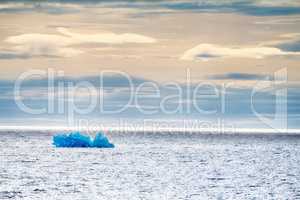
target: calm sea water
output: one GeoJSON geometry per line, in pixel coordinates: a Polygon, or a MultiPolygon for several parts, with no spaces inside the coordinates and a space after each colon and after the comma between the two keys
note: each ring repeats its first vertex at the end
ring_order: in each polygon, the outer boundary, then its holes
{"type": "Polygon", "coordinates": [[[50,133],[35,133],[1,132],[0,137],[0,199],[109,199],[131,199],[210,199],[300,199],[300,136],[270,136],[248,135],[247,136],[186,134],[179,133],[165,134],[109,134],[110,139],[117,147],[113,149],[57,148],[52,147],[52,137],[50,133]]]}

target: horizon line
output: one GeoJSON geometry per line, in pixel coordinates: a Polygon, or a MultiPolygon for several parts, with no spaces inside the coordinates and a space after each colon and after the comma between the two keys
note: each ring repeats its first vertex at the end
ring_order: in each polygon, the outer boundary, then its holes
{"type": "Polygon", "coordinates": [[[131,126],[123,127],[110,126],[94,127],[89,127],[83,126],[79,127],[73,126],[40,126],[18,125],[15,126],[11,125],[0,125],[0,131],[59,131],[90,131],[94,132],[98,131],[119,132],[117,131],[124,132],[152,132],[150,131],[157,132],[180,132],[201,133],[230,134],[260,134],[258,133],[265,134],[300,134],[300,129],[293,129],[289,128],[285,129],[259,128],[233,128],[235,129],[229,128],[204,128],[182,127],[147,127],[143,126],[137,127],[129,127],[131,126]]]}

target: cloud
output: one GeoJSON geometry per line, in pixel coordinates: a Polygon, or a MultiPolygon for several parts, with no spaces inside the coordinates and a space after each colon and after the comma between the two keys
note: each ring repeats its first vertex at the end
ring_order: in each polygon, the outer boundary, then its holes
{"type": "Polygon", "coordinates": [[[286,43],[278,45],[279,48],[284,50],[286,51],[299,52],[300,50],[300,40],[298,41],[293,42],[289,43],[286,43]]]}
{"type": "MultiPolygon", "coordinates": [[[[271,0],[247,0],[243,1],[239,0],[228,0],[224,1],[214,0],[191,0],[169,1],[162,0],[150,1],[142,1],[128,0],[124,1],[118,0],[114,1],[104,0],[90,0],[84,1],[72,0],[62,1],[56,0],[43,2],[34,0],[29,1],[21,0],[17,0],[12,3],[8,1],[6,2],[0,3],[0,12],[8,13],[41,12],[49,14],[62,14],[78,12],[82,11],[85,8],[93,7],[94,8],[129,8],[140,9],[136,12],[147,10],[149,14],[153,14],[158,10],[165,9],[172,10],[177,12],[189,10],[194,12],[233,13],[238,13],[257,16],[278,16],[300,14],[300,5],[299,1],[291,0],[287,1],[281,0],[277,1],[271,0]]],[[[168,11],[163,13],[169,13],[168,11]]]]}
{"type": "Polygon", "coordinates": [[[78,43],[76,44],[85,43],[91,43],[110,44],[114,44],[135,43],[155,43],[156,39],[149,37],[137,34],[131,33],[118,34],[112,33],[91,34],[90,35],[74,33],[70,32],[68,29],[62,28],[58,28],[58,31],[63,34],[67,36],[71,37],[73,43],[78,43]]]}
{"type": "Polygon", "coordinates": [[[4,2],[0,3],[0,13],[24,13],[37,12],[41,13],[54,14],[58,15],[61,14],[76,13],[80,11],[81,6],[75,4],[65,3],[54,2],[50,3],[51,2],[47,2],[21,1],[17,1],[13,2],[4,2]]]}
{"type": "Polygon", "coordinates": [[[283,17],[284,18],[280,18],[268,20],[263,20],[255,22],[254,24],[267,25],[291,25],[296,24],[300,22],[300,18],[298,17],[291,18],[287,18],[283,17]]]}
{"type": "Polygon", "coordinates": [[[274,79],[273,78],[267,75],[258,74],[242,73],[226,73],[224,74],[217,74],[208,76],[209,79],[216,80],[225,80],[229,79],[234,80],[268,80],[268,78],[274,79]]]}
{"type": "MultiPolygon", "coordinates": [[[[100,88],[98,77],[65,77],[60,79],[56,79],[55,83],[62,81],[66,88],[62,91],[55,85],[54,93],[49,93],[47,85],[47,79],[33,79],[26,81],[22,87],[20,99],[29,107],[34,109],[47,108],[49,101],[49,94],[54,94],[55,101],[55,112],[41,115],[33,115],[22,111],[15,103],[14,90],[14,81],[10,80],[0,80],[0,118],[4,119],[15,120],[19,118],[24,120],[34,118],[45,118],[44,123],[52,119],[67,119],[68,110],[63,113],[57,113],[58,102],[70,102],[80,108],[87,108],[91,97],[100,98],[100,94],[104,101],[98,101],[97,106],[93,111],[87,115],[75,115],[83,119],[87,118],[96,119],[102,117],[105,119],[120,119],[120,117],[136,119],[165,119],[184,119],[207,120],[211,118],[222,117],[227,120],[235,120],[230,122],[235,123],[237,119],[241,119],[248,120],[248,118],[256,119],[250,104],[254,103],[255,109],[260,113],[267,116],[274,117],[276,112],[275,108],[276,96],[272,91],[282,88],[279,86],[275,86],[269,90],[259,90],[253,97],[253,102],[251,96],[253,89],[250,87],[231,86],[225,88],[221,85],[216,85],[217,93],[226,95],[224,104],[225,112],[223,111],[221,95],[215,98],[205,98],[216,94],[215,88],[204,84],[198,83],[202,86],[200,88],[196,83],[189,86],[185,84],[179,84],[180,91],[176,88],[169,85],[158,84],[161,96],[154,99],[155,88],[144,87],[137,93],[135,89],[132,94],[130,89],[125,84],[124,78],[117,75],[106,75],[105,88],[100,88]],[[97,88],[97,91],[88,91],[84,89],[75,91],[68,90],[67,85],[70,81],[75,84],[83,81],[87,81],[97,88]],[[141,95],[138,99],[138,104],[133,101],[124,111],[113,114],[108,114],[101,112],[100,105],[106,111],[114,111],[123,108],[129,101],[131,95],[141,95]],[[146,115],[137,109],[158,110],[156,114],[146,115]],[[165,110],[175,112],[167,113],[161,109],[160,102],[171,95],[175,98],[169,98],[164,102],[165,110]],[[196,98],[192,99],[192,95],[185,95],[197,89],[196,98]],[[203,110],[210,111],[216,111],[216,113],[210,114],[203,113],[203,110]],[[202,111],[197,110],[193,103],[196,103],[202,111]],[[67,96],[75,96],[71,102],[67,96]]],[[[299,106],[300,94],[299,85],[291,85],[289,84],[284,87],[288,89],[287,101],[288,105],[287,111],[289,119],[299,120],[299,106]]],[[[141,78],[132,77],[136,89],[142,83],[152,81],[141,78]]],[[[295,125],[299,127],[299,123],[295,125]]],[[[65,107],[67,109],[71,107],[65,107]]]]}
{"type": "Polygon", "coordinates": [[[296,55],[300,55],[300,52],[298,52],[284,51],[278,48],[274,47],[267,47],[263,46],[253,47],[224,47],[219,45],[209,44],[201,44],[199,45],[186,51],[180,58],[181,60],[196,61],[198,60],[205,61],[211,60],[217,58],[245,58],[260,59],[271,56],[283,56],[296,55]]]}
{"type": "MultiPolygon", "coordinates": [[[[133,76],[126,74],[120,73],[117,71],[115,72],[104,72],[98,76],[87,76],[73,77],[69,76],[59,77],[52,77],[53,79],[53,84],[54,86],[58,86],[60,84],[66,86],[69,84],[74,85],[79,84],[83,82],[87,82],[96,87],[129,87],[131,83],[134,86],[138,85],[145,82],[147,82],[150,80],[139,77],[133,76]]],[[[49,81],[47,77],[42,77],[42,75],[36,74],[32,74],[32,76],[30,76],[25,80],[22,83],[22,87],[47,87],[49,83],[49,81]],[[38,77],[41,76],[40,78],[35,78],[38,77]]],[[[0,80],[0,87],[13,87],[15,83],[16,80],[0,80]]]]}
{"type": "Polygon", "coordinates": [[[285,34],[281,34],[279,39],[262,43],[261,45],[271,46],[279,48],[285,51],[295,52],[299,52],[300,50],[300,33],[289,33],[285,34]]]}
{"type": "Polygon", "coordinates": [[[272,45],[286,51],[297,52],[299,52],[300,50],[300,34],[298,33],[291,33],[287,34],[281,35],[281,39],[277,40],[278,41],[273,41],[273,45],[272,43],[269,45],[272,45]]]}
{"type": "Polygon", "coordinates": [[[15,59],[19,58],[20,59],[25,59],[29,57],[25,54],[20,53],[16,52],[7,51],[3,50],[1,51],[0,49],[0,59],[15,59]]]}
{"type": "Polygon", "coordinates": [[[160,4],[161,7],[177,10],[190,10],[200,12],[207,12],[240,13],[248,15],[261,16],[289,15],[295,14],[299,14],[300,10],[299,3],[283,1],[263,1],[249,0],[245,1],[233,0],[228,1],[208,0],[199,1],[195,0],[186,0],[184,1],[162,1],[160,4]]]}
{"type": "Polygon", "coordinates": [[[107,101],[113,100],[109,106],[113,106],[117,102],[119,104],[128,102],[130,98],[131,87],[136,87],[141,84],[149,81],[148,79],[117,73],[119,72],[108,73],[97,76],[89,76],[71,77],[67,76],[63,77],[53,77],[53,79],[49,79],[46,77],[35,78],[39,75],[29,77],[23,81],[22,80],[20,91],[20,96],[15,96],[15,90],[14,88],[17,80],[0,80],[0,101],[8,100],[12,102],[15,98],[33,102],[40,102],[47,101],[51,94],[58,101],[62,100],[65,101],[70,101],[69,96],[74,97],[75,102],[88,102],[90,97],[96,98],[103,97],[107,101]],[[84,87],[86,83],[93,87],[88,88],[84,87]],[[54,84],[49,85],[49,81],[54,84]]]}
{"type": "Polygon", "coordinates": [[[295,41],[299,41],[300,39],[300,33],[287,33],[279,35],[279,38],[275,40],[267,41],[265,41],[259,44],[262,46],[275,46],[279,44],[287,43],[295,41]]]}
{"type": "Polygon", "coordinates": [[[156,39],[142,35],[131,33],[118,34],[112,33],[85,34],[74,33],[65,28],[58,28],[57,31],[61,34],[45,34],[35,33],[23,34],[9,37],[5,39],[5,42],[13,46],[10,48],[10,52],[4,51],[0,51],[0,59],[25,58],[33,57],[37,56],[56,57],[69,57],[76,56],[80,54],[84,53],[84,50],[74,47],[74,45],[91,44],[101,44],[118,45],[130,43],[141,44],[155,43],[156,39]]]}

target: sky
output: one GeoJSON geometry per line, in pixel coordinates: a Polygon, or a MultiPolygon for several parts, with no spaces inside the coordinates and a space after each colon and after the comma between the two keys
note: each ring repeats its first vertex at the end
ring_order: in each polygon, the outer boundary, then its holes
{"type": "Polygon", "coordinates": [[[81,119],[90,120],[94,123],[121,120],[133,121],[152,120],[178,121],[183,120],[197,120],[205,126],[215,126],[220,121],[229,127],[246,128],[299,129],[300,105],[300,92],[299,88],[300,72],[300,2],[296,0],[210,0],[136,1],[103,1],[97,0],[79,1],[73,0],[57,1],[0,1],[0,65],[2,69],[0,75],[0,125],[70,125],[70,121],[81,119]]]}

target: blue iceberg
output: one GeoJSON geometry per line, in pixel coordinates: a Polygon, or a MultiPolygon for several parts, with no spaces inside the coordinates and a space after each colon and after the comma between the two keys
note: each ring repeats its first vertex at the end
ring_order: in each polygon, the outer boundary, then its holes
{"type": "Polygon", "coordinates": [[[92,146],[98,148],[113,148],[114,146],[114,144],[110,143],[108,139],[105,135],[101,133],[97,133],[93,141],[93,142],[92,146]]]}
{"type": "Polygon", "coordinates": [[[72,132],[74,133],[66,134],[60,134],[53,136],[53,144],[57,147],[80,147],[99,148],[114,148],[114,144],[110,143],[108,139],[104,134],[100,132],[96,134],[95,138],[93,139],[89,136],[82,134],[79,132],[72,132]]]}

